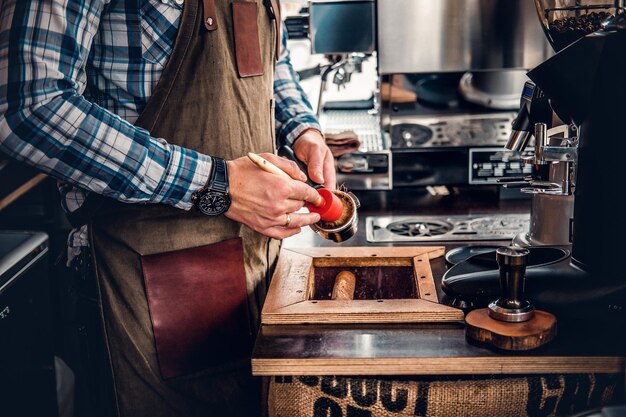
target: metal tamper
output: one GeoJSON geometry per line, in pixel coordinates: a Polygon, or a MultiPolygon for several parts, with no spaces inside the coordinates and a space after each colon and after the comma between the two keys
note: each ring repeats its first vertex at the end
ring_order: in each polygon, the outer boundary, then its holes
{"type": "Polygon", "coordinates": [[[556,317],[548,312],[537,310],[524,298],[525,273],[530,250],[522,247],[510,246],[496,249],[496,259],[499,269],[501,295],[499,299],[489,304],[488,308],[483,308],[471,311],[465,316],[466,336],[471,339],[502,349],[519,351],[537,348],[552,340],[556,335],[556,317]]]}
{"type": "Polygon", "coordinates": [[[496,258],[499,268],[500,285],[501,295],[499,299],[489,304],[488,309],[488,313],[491,318],[501,321],[508,322],[522,322],[530,320],[534,315],[534,308],[532,304],[524,298],[525,273],[529,254],[529,250],[525,248],[512,246],[498,248],[496,251],[496,258]]]}

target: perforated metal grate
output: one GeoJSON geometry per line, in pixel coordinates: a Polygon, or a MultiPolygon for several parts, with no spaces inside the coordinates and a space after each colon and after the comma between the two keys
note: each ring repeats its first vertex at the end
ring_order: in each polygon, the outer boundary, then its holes
{"type": "Polygon", "coordinates": [[[366,218],[366,230],[367,240],[371,242],[400,242],[451,241],[486,240],[510,240],[518,234],[529,230],[530,214],[504,214],[502,215],[472,215],[450,216],[374,216],[366,218]]]}

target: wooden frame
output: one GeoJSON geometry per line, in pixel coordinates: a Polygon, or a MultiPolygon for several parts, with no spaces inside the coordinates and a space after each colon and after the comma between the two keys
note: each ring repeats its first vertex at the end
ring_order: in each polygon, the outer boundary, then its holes
{"type": "Polygon", "coordinates": [[[386,375],[483,375],[487,374],[502,375],[564,373],[562,374],[581,373],[623,373],[626,360],[622,357],[610,356],[516,356],[495,354],[491,356],[473,357],[403,357],[383,358],[379,357],[355,358],[256,358],[252,358],[252,374],[258,376],[293,375],[297,376],[346,375],[375,376],[386,375]]]}
{"type": "Polygon", "coordinates": [[[445,247],[344,247],[340,248],[318,248],[282,249],[262,313],[262,324],[342,323],[401,323],[462,321],[464,317],[462,310],[439,304],[429,261],[445,254],[445,247]],[[315,267],[333,267],[402,266],[413,266],[418,298],[411,299],[359,300],[312,300],[315,267]]]}

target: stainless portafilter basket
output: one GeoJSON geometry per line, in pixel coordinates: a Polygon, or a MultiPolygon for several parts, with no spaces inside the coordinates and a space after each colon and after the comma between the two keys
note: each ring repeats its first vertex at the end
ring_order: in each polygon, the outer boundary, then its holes
{"type": "MultiPolygon", "coordinates": [[[[358,215],[357,210],[360,206],[360,202],[354,194],[346,191],[336,189],[331,192],[340,199],[344,206],[344,211],[338,221],[330,222],[320,221],[310,226],[314,231],[324,238],[338,243],[349,239],[355,235],[358,229],[358,215]]],[[[278,155],[296,162],[302,171],[306,173],[306,166],[295,155],[291,147],[281,146],[278,150],[278,155]]],[[[315,188],[319,188],[323,186],[313,183],[308,179],[307,183],[315,188]]]]}
{"type": "Polygon", "coordinates": [[[360,202],[356,196],[352,193],[339,190],[332,190],[333,194],[340,198],[344,206],[344,212],[339,221],[331,223],[322,221],[309,226],[318,234],[326,239],[336,242],[341,242],[350,238],[356,234],[358,225],[358,217],[357,210],[360,206],[360,202]]]}

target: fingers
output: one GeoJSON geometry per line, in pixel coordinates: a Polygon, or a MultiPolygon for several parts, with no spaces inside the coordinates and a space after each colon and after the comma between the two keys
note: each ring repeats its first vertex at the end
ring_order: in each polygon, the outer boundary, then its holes
{"type": "Polygon", "coordinates": [[[294,199],[297,201],[302,201],[310,203],[317,205],[320,201],[320,195],[317,190],[303,183],[292,183],[293,191],[290,198],[294,199]]]}
{"type": "Polygon", "coordinates": [[[335,159],[329,149],[325,154],[324,159],[323,165],[324,179],[324,187],[333,190],[336,188],[336,178],[335,159]]]}
{"type": "Polygon", "coordinates": [[[268,174],[262,172],[257,175],[258,185],[264,191],[269,204],[276,210],[283,213],[297,211],[303,207],[305,203],[310,203],[317,204],[321,198],[317,190],[303,182],[280,177],[273,174],[268,174]]]}
{"type": "Polygon", "coordinates": [[[258,173],[257,177],[262,187],[268,190],[268,194],[278,203],[283,200],[287,206],[282,208],[284,212],[291,212],[299,210],[306,202],[316,204],[320,201],[320,196],[316,189],[310,186],[304,182],[307,178],[305,174],[301,171],[296,163],[285,158],[269,154],[262,154],[263,157],[273,164],[289,174],[290,177],[299,177],[294,181],[284,178],[267,177],[265,172],[258,173]]]}
{"type": "MultiPolygon", "coordinates": [[[[274,214],[277,213],[278,215],[286,213],[292,213],[298,211],[304,207],[305,201],[300,199],[289,199],[284,201],[284,203],[275,206],[275,211],[270,214],[274,214]]],[[[284,221],[284,216],[283,219],[284,221]]]]}
{"type": "Polygon", "coordinates": [[[286,213],[286,220],[284,225],[282,226],[288,228],[290,225],[291,221],[291,217],[289,213],[286,213]]]}
{"type": "MultiPolygon", "coordinates": [[[[258,232],[274,238],[281,239],[298,233],[302,227],[315,223],[319,221],[319,215],[315,213],[294,213],[301,209],[306,201],[315,202],[319,197],[319,192],[303,182],[264,171],[256,165],[246,156],[229,162],[229,177],[231,200],[231,206],[225,214],[228,218],[245,225],[258,232]]],[[[290,169],[291,162],[278,157],[274,158],[267,154],[261,155],[283,169],[290,169]]],[[[295,163],[293,167],[297,169],[295,163]]]]}
{"type": "MultiPolygon", "coordinates": [[[[300,169],[296,163],[288,159],[267,153],[260,155],[280,169],[287,173],[293,179],[303,182],[307,181],[307,176],[300,169]]],[[[293,188],[293,192],[289,194],[288,198],[315,204],[316,206],[320,201],[320,197],[315,189],[305,184],[297,184],[290,184],[293,188]]],[[[334,158],[330,152],[328,152],[330,168],[322,167],[322,163],[312,163],[320,169],[328,169],[329,173],[328,177],[332,186],[331,190],[335,188],[334,158]]],[[[292,211],[296,211],[301,207],[295,207],[292,211]]],[[[312,180],[323,185],[323,182],[319,182],[314,179],[312,180]]]]}
{"type": "Polygon", "coordinates": [[[306,182],[307,178],[306,174],[301,170],[296,163],[288,159],[271,154],[267,153],[264,153],[259,156],[261,156],[269,161],[286,173],[292,178],[299,181],[306,182]]]}
{"type": "Polygon", "coordinates": [[[326,147],[318,146],[309,144],[309,146],[302,146],[297,150],[300,150],[302,155],[297,156],[307,164],[307,169],[309,177],[312,181],[318,184],[325,184],[324,169],[326,147]]]}
{"type": "Polygon", "coordinates": [[[330,151],[325,148],[318,148],[318,150],[310,154],[307,164],[309,177],[316,183],[324,185],[324,187],[332,190],[336,188],[335,160],[330,151]]]}
{"type": "Polygon", "coordinates": [[[313,182],[320,184],[324,184],[325,182],[324,172],[323,165],[323,156],[319,155],[316,153],[309,156],[307,163],[307,167],[309,176],[313,182]]]}
{"type": "Polygon", "coordinates": [[[300,233],[302,228],[311,225],[320,221],[319,213],[287,213],[279,216],[272,222],[276,225],[265,228],[255,229],[258,232],[270,237],[277,239],[284,239],[294,235],[300,233]]]}
{"type": "Polygon", "coordinates": [[[296,139],[292,146],[297,157],[307,164],[307,172],[311,180],[332,190],[336,188],[335,162],[331,152],[327,145],[323,136],[318,132],[314,130],[309,130],[296,139]]]}
{"type": "Polygon", "coordinates": [[[288,224],[284,221],[287,215],[283,216],[283,222],[282,227],[289,229],[297,229],[314,224],[320,221],[320,216],[316,213],[306,213],[288,213],[289,219],[290,220],[288,224]]]}

